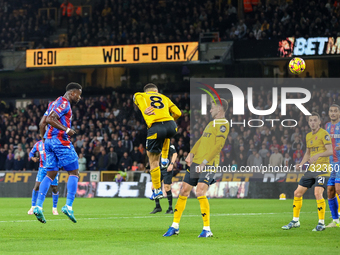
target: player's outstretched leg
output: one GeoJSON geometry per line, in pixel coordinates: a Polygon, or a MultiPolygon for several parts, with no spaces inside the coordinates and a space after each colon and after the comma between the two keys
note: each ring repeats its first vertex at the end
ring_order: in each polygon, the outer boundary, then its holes
{"type": "Polygon", "coordinates": [[[161,162],[162,168],[166,168],[168,167],[170,162],[168,158],[169,153],[170,139],[168,138],[167,137],[164,141],[162,149],[161,158],[161,162]]]}
{"type": "MultiPolygon", "coordinates": [[[[182,214],[186,206],[187,198],[188,197],[184,196],[179,195],[175,208],[174,215],[173,223],[172,224],[169,228],[167,232],[162,236],[167,237],[174,235],[178,235],[179,233],[179,225],[182,214]]],[[[184,183],[183,184],[184,186],[184,183]]],[[[183,186],[182,187],[183,189],[183,186]]]]}
{"type": "Polygon", "coordinates": [[[72,209],[73,202],[76,194],[78,182],[78,176],[74,175],[69,175],[69,177],[67,185],[67,191],[68,189],[66,205],[63,208],[62,206],[62,211],[65,215],[69,217],[69,218],[72,222],[76,223],[77,221],[74,216],[74,213],[72,209]]]}
{"type": "Polygon", "coordinates": [[[43,223],[46,223],[46,220],[43,214],[43,210],[42,209],[45,198],[48,190],[52,182],[53,181],[51,177],[46,175],[42,181],[40,185],[39,190],[36,206],[34,210],[33,211],[34,214],[38,220],[39,221],[43,223]]]}
{"type": "Polygon", "coordinates": [[[59,197],[59,192],[56,193],[52,192],[53,204],[52,211],[53,215],[59,215],[57,208],[58,199],[59,197]]]}
{"type": "Polygon", "coordinates": [[[212,237],[213,235],[210,228],[210,206],[208,200],[206,196],[201,196],[196,198],[199,200],[202,218],[203,220],[203,229],[201,233],[198,237],[212,237]]]}
{"type": "Polygon", "coordinates": [[[336,197],[332,197],[334,198],[329,198],[328,201],[329,206],[333,220],[331,223],[326,226],[326,228],[336,227],[340,227],[339,221],[338,210],[338,202],[336,197]]]}
{"type": "Polygon", "coordinates": [[[281,229],[288,230],[292,228],[296,228],[300,227],[299,216],[302,205],[303,198],[301,197],[294,197],[293,208],[293,220],[286,225],[281,227],[283,228],[281,229]]]}
{"type": "Polygon", "coordinates": [[[321,231],[325,230],[325,217],[326,203],[323,197],[323,194],[324,188],[319,186],[316,186],[314,190],[316,199],[317,201],[317,205],[319,221],[317,225],[312,231],[321,231]]]}
{"type": "Polygon", "coordinates": [[[37,190],[33,189],[32,192],[32,198],[31,207],[29,211],[28,210],[28,215],[33,215],[33,211],[36,205],[37,198],[38,196],[38,191],[40,190],[37,190]]]}

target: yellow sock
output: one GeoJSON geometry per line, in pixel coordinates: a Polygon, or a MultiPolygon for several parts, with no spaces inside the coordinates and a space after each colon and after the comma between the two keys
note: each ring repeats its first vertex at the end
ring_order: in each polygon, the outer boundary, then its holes
{"type": "MultiPolygon", "coordinates": [[[[340,200],[339,196],[337,193],[336,196],[338,201],[338,205],[340,205],[340,200]]],[[[340,214],[340,206],[338,208],[338,214],[340,214]]]]}
{"type": "Polygon", "coordinates": [[[302,206],[302,197],[294,197],[293,208],[293,217],[295,218],[299,218],[300,211],[302,206]]]}
{"type": "Polygon", "coordinates": [[[174,213],[174,218],[173,222],[179,224],[181,219],[182,214],[186,206],[187,198],[187,197],[179,195],[175,208],[174,213]]]}
{"type": "Polygon", "coordinates": [[[319,219],[320,220],[324,220],[325,218],[325,214],[326,204],[324,199],[320,199],[322,200],[317,200],[318,215],[319,219]]]}
{"type": "Polygon", "coordinates": [[[160,181],[161,175],[160,168],[159,166],[151,170],[150,171],[151,179],[154,189],[159,189],[161,187],[161,183],[160,181]]]}
{"type": "Polygon", "coordinates": [[[210,225],[210,206],[208,200],[206,196],[197,197],[197,200],[198,198],[200,204],[201,214],[203,219],[203,223],[204,227],[209,227],[210,225]]]}
{"type": "Polygon", "coordinates": [[[167,139],[165,139],[163,144],[161,156],[163,159],[167,159],[169,154],[170,140],[168,137],[167,139]]]}

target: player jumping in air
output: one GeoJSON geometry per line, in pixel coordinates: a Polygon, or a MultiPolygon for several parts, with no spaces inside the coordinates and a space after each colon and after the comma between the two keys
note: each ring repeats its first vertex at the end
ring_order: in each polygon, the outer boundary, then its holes
{"type": "Polygon", "coordinates": [[[333,153],[332,144],[329,133],[320,127],[321,121],[318,113],[313,112],[311,116],[308,119],[308,123],[312,131],[306,135],[306,144],[307,150],[301,162],[295,166],[299,169],[309,161],[309,165],[307,171],[300,180],[297,188],[294,192],[293,213],[293,218],[290,223],[282,227],[282,229],[287,230],[294,228],[300,227],[299,216],[302,205],[302,197],[306,191],[314,185],[315,187],[314,193],[317,201],[317,205],[319,221],[317,225],[312,231],[321,231],[325,230],[325,224],[324,224],[326,204],[323,195],[324,190],[326,185],[325,181],[326,177],[324,176],[329,176],[329,171],[330,167],[329,162],[329,158],[333,153]]]}
{"type": "Polygon", "coordinates": [[[332,170],[331,175],[329,179],[327,184],[328,188],[327,190],[328,198],[328,202],[332,216],[333,222],[327,225],[326,228],[331,227],[340,227],[339,221],[338,206],[338,202],[336,197],[336,193],[340,195],[340,134],[340,105],[332,104],[329,109],[329,115],[331,122],[328,122],[325,127],[331,138],[333,150],[333,155],[330,156],[330,161],[332,170]]]}
{"type": "Polygon", "coordinates": [[[210,169],[220,163],[220,152],[225,144],[225,142],[229,132],[229,124],[225,117],[225,113],[228,108],[228,103],[225,99],[221,99],[222,105],[219,103],[216,104],[212,102],[212,104],[210,112],[214,120],[209,123],[205,128],[201,137],[192,148],[186,160],[186,161],[191,170],[187,170],[182,185],[175,209],[173,222],[171,226],[163,236],[167,237],[179,234],[179,225],[181,217],[186,205],[187,199],[193,187],[197,185],[196,196],[200,204],[201,213],[203,220],[203,230],[198,237],[212,237],[213,235],[210,228],[210,206],[206,194],[209,186],[215,182],[214,178],[215,172],[207,170],[205,173],[203,168],[210,169]]]}
{"type": "MultiPolygon", "coordinates": [[[[35,209],[33,211],[39,221],[43,223],[46,223],[42,208],[45,197],[49,187],[58,173],[59,168],[63,167],[68,172],[69,176],[67,186],[67,198],[66,205],[62,208],[62,212],[69,217],[71,221],[76,222],[72,208],[73,203],[77,189],[78,179],[78,156],[72,144],[68,138],[76,133],[71,128],[71,123],[72,115],[71,104],[77,104],[81,98],[82,90],[82,86],[77,83],[71,83],[67,84],[65,96],[57,98],[53,104],[50,104],[48,111],[48,116],[46,119],[47,124],[49,124],[44,136],[45,140],[46,163],[47,175],[42,181],[40,185],[38,197],[35,209]]],[[[40,125],[40,133],[43,130],[40,125]]]]}
{"type": "MultiPolygon", "coordinates": [[[[174,145],[170,145],[168,158],[170,163],[167,167],[161,167],[161,183],[163,180],[164,184],[164,189],[166,192],[169,205],[168,209],[165,214],[173,214],[172,203],[172,195],[171,188],[173,173],[173,167],[176,160],[178,154],[174,145]]],[[[154,214],[162,211],[162,209],[160,205],[159,199],[155,199],[156,206],[152,212],[150,212],[150,214],[154,214]]],[[[161,162],[160,165],[162,165],[161,162]]]]}
{"type": "Polygon", "coordinates": [[[181,112],[175,104],[167,97],[159,93],[156,85],[151,83],[144,86],[144,93],[136,93],[134,96],[134,102],[141,111],[148,128],[147,133],[147,137],[146,148],[150,166],[150,173],[152,182],[154,189],[151,199],[153,200],[163,198],[163,194],[161,188],[161,173],[159,163],[161,151],[162,153],[162,163],[163,167],[167,166],[169,161],[168,159],[170,140],[170,138],[176,134],[177,130],[177,126],[174,120],[176,120],[181,116],[181,112]]]}
{"type": "MultiPolygon", "coordinates": [[[[44,144],[42,140],[40,140],[35,144],[30,152],[29,157],[29,158],[35,162],[38,162],[39,159],[40,158],[39,170],[37,174],[36,181],[35,185],[32,192],[32,204],[30,209],[28,212],[29,216],[33,214],[34,207],[35,208],[38,195],[39,187],[41,182],[46,175],[47,173],[45,166],[46,157],[44,144]],[[39,153],[39,158],[38,157],[34,157],[34,154],[38,151],[39,153]]],[[[53,215],[58,215],[57,206],[59,196],[58,187],[58,174],[51,185],[52,192],[53,204],[52,211],[53,215]]]]}

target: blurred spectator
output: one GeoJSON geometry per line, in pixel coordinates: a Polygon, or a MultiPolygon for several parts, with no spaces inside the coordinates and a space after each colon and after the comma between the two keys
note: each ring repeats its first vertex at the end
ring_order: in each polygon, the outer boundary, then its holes
{"type": "Polygon", "coordinates": [[[13,166],[13,170],[18,171],[24,170],[24,171],[26,170],[25,165],[24,159],[19,156],[21,155],[17,154],[17,156],[14,160],[13,166]]]}
{"type": "Polygon", "coordinates": [[[96,159],[94,155],[93,156],[92,154],[91,159],[89,163],[89,170],[91,171],[98,170],[97,167],[97,163],[96,159]]]}
{"type": "Polygon", "coordinates": [[[132,166],[131,169],[133,171],[138,171],[139,169],[138,170],[138,165],[137,161],[134,161],[132,166]]]}
{"type": "Polygon", "coordinates": [[[85,156],[84,158],[82,153],[80,153],[79,156],[78,161],[79,167],[79,171],[86,171],[86,167],[87,163],[86,165],[87,162],[85,156]]]}
{"type": "Polygon", "coordinates": [[[293,155],[293,159],[294,161],[297,156],[297,152],[298,153],[303,157],[304,153],[303,150],[300,149],[300,144],[297,144],[297,148],[294,153],[293,155]]]}
{"type": "Polygon", "coordinates": [[[1,171],[5,170],[5,166],[7,155],[7,151],[5,151],[5,150],[2,146],[0,149],[0,171],[1,171]]]}
{"type": "Polygon", "coordinates": [[[263,161],[262,158],[259,153],[256,153],[254,158],[253,161],[253,166],[259,167],[258,168],[260,171],[262,168],[263,161]]]}
{"type": "Polygon", "coordinates": [[[132,166],[132,161],[131,157],[129,157],[127,152],[124,152],[123,156],[120,161],[119,164],[119,170],[126,171],[124,172],[129,171],[130,171],[132,166]]]}
{"type": "Polygon", "coordinates": [[[266,150],[266,145],[264,144],[262,144],[262,147],[259,151],[259,153],[262,158],[263,159],[264,159],[269,151],[268,150],[267,148],[266,150]]]}
{"type": "Polygon", "coordinates": [[[115,176],[115,181],[116,183],[120,183],[124,181],[124,179],[121,174],[120,172],[116,174],[118,175],[115,176]]]}
{"type": "Polygon", "coordinates": [[[108,156],[109,160],[108,158],[108,170],[117,170],[118,157],[116,152],[114,152],[114,147],[110,147],[110,150],[108,156]]]}
{"type": "Polygon", "coordinates": [[[102,147],[104,146],[100,147],[100,153],[98,155],[98,170],[101,171],[103,170],[107,170],[109,159],[108,154],[107,156],[106,151],[104,147],[102,147]]]}
{"type": "Polygon", "coordinates": [[[283,158],[282,154],[278,152],[278,148],[275,147],[274,149],[274,153],[270,156],[269,160],[269,164],[274,167],[279,166],[281,166],[283,162],[283,158]]]}
{"type": "Polygon", "coordinates": [[[285,153],[285,156],[283,160],[283,165],[289,167],[293,166],[294,165],[294,161],[293,160],[289,155],[288,153],[285,153]]]}
{"type": "Polygon", "coordinates": [[[9,151],[6,159],[5,166],[5,170],[13,170],[14,168],[14,153],[13,155],[11,151],[9,151]]]}

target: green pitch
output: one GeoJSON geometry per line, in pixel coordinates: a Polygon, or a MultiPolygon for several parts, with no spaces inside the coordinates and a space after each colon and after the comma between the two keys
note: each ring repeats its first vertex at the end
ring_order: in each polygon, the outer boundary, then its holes
{"type": "MultiPolygon", "coordinates": [[[[318,222],[315,200],[304,200],[300,218],[301,228],[283,231],[280,227],[286,224],[292,219],[292,201],[231,199],[210,199],[211,213],[211,226],[214,237],[206,239],[197,238],[202,229],[202,220],[200,215],[199,204],[196,199],[189,199],[181,221],[179,236],[167,237],[162,237],[172,222],[172,215],[163,214],[167,208],[167,199],[160,201],[164,212],[153,215],[148,214],[154,207],[154,202],[147,199],[103,199],[99,198],[89,199],[76,198],[74,205],[75,215],[79,223],[74,224],[62,213],[58,216],[53,216],[51,211],[52,203],[51,197],[46,199],[44,209],[47,223],[43,224],[37,221],[34,215],[26,215],[30,205],[30,198],[0,198],[0,254],[75,254],[79,255],[88,254],[150,254],[154,255],[177,254],[283,254],[339,254],[339,239],[340,229],[327,229],[322,232],[311,232],[318,222]]],[[[65,198],[60,198],[58,207],[59,211],[65,203],[65,198]]],[[[330,212],[326,212],[326,225],[330,222],[330,212]]]]}

